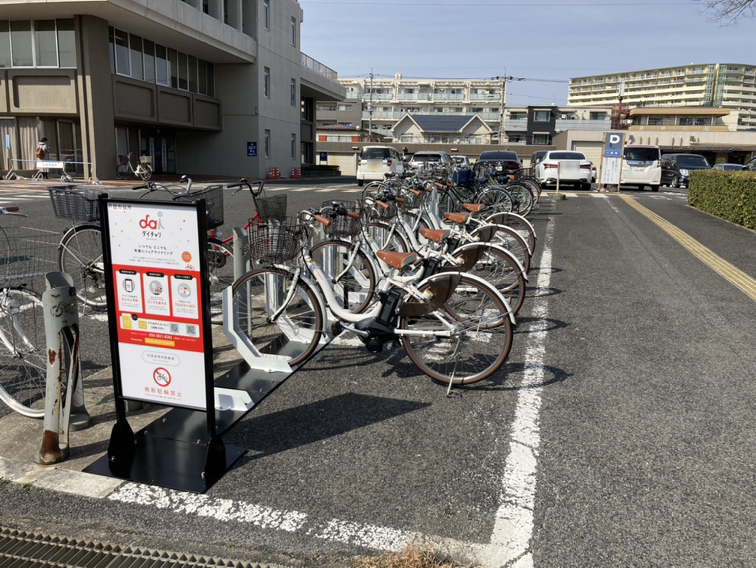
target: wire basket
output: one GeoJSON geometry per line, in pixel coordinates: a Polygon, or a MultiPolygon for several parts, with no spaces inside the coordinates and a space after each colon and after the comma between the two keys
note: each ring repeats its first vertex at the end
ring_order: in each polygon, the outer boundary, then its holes
{"type": "Polygon", "coordinates": [[[263,220],[268,220],[272,219],[282,221],[286,219],[287,205],[287,195],[276,195],[278,196],[266,197],[259,197],[255,199],[258,212],[263,220]]]}
{"type": "Polygon", "coordinates": [[[261,223],[253,223],[249,225],[248,234],[251,259],[257,263],[266,264],[284,263],[295,258],[301,249],[306,237],[305,228],[298,223],[297,218],[287,218],[281,221],[275,219],[261,223]]]}
{"type": "Polygon", "coordinates": [[[338,214],[336,207],[340,209],[342,213],[346,210],[346,212],[357,213],[361,216],[363,212],[361,201],[332,201],[325,201],[319,214],[331,221],[330,225],[324,228],[326,235],[338,238],[342,238],[355,236],[360,233],[362,225],[360,218],[351,217],[345,214],[338,214]]]}
{"type": "Polygon", "coordinates": [[[151,156],[140,156],[139,158],[139,162],[142,164],[151,164],[152,160],[151,156]]]}
{"type": "Polygon", "coordinates": [[[99,222],[100,218],[98,196],[103,193],[108,193],[101,189],[89,188],[85,189],[79,188],[60,188],[50,187],[49,192],[52,203],[53,210],[56,217],[73,221],[99,222]]]}
{"type": "Polygon", "coordinates": [[[205,199],[208,228],[211,229],[219,227],[224,223],[223,185],[211,185],[201,190],[193,192],[187,195],[179,195],[173,199],[178,202],[196,202],[201,199],[205,199]]]}
{"type": "Polygon", "coordinates": [[[388,199],[372,198],[365,201],[365,215],[369,221],[382,220],[387,220],[397,216],[398,208],[397,202],[392,199],[388,199]],[[381,201],[385,206],[380,205],[377,201],[381,201]]]}
{"type": "Polygon", "coordinates": [[[61,235],[57,232],[30,227],[25,215],[3,214],[0,217],[0,287],[4,288],[8,287],[21,286],[39,290],[44,289],[44,275],[49,272],[59,270],[57,259],[57,251],[61,235]]]}
{"type": "Polygon", "coordinates": [[[519,179],[531,177],[535,176],[535,168],[520,168],[514,171],[515,179],[519,179]]]}

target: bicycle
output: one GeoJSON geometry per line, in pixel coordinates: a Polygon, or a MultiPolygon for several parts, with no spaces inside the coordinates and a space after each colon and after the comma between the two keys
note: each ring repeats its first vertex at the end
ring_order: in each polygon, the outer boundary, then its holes
{"type": "Polygon", "coordinates": [[[418,260],[418,254],[381,251],[377,254],[391,269],[376,286],[377,301],[365,312],[356,314],[341,306],[330,280],[310,255],[308,224],[318,222],[326,226],[332,221],[306,210],[297,218],[252,225],[249,230],[251,254],[255,262],[268,264],[248,272],[234,283],[232,290],[232,326],[252,344],[258,344],[260,352],[274,352],[293,366],[305,361],[315,350],[324,333],[327,316],[332,314],[335,320],[331,328],[335,334],[345,330],[357,334],[370,352],[378,353],[401,342],[415,366],[435,381],[452,385],[473,383],[487,378],[502,366],[511,350],[514,318],[504,298],[490,285],[476,276],[453,272],[433,274],[418,282],[415,278],[403,276],[402,271],[418,260]]]}
{"type": "Polygon", "coordinates": [[[53,257],[57,241],[56,232],[13,225],[27,216],[18,212],[18,207],[0,207],[0,399],[12,410],[31,418],[44,418],[47,371],[46,342],[42,299],[33,287],[44,275],[55,268],[53,257]]]}
{"type": "Polygon", "coordinates": [[[151,156],[140,156],[136,169],[131,165],[131,159],[134,154],[130,152],[126,155],[119,155],[118,157],[119,161],[116,168],[116,174],[119,179],[131,179],[135,177],[139,177],[144,181],[148,181],[152,175],[152,169],[150,164],[151,160],[151,156]]]}

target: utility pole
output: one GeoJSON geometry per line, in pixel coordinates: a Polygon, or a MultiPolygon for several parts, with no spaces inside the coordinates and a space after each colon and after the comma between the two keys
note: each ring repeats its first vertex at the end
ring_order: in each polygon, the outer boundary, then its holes
{"type": "Polygon", "coordinates": [[[371,71],[369,75],[370,79],[370,88],[369,86],[370,93],[368,105],[368,112],[369,116],[368,127],[368,142],[372,142],[372,123],[373,103],[372,105],[373,97],[373,81],[374,75],[371,67],[371,71]]]}
{"type": "Polygon", "coordinates": [[[504,68],[504,76],[497,76],[490,78],[493,80],[502,80],[502,87],[500,103],[501,103],[500,112],[499,141],[500,145],[504,144],[505,120],[506,91],[506,85],[507,81],[511,79],[506,72],[506,68],[504,68]]]}

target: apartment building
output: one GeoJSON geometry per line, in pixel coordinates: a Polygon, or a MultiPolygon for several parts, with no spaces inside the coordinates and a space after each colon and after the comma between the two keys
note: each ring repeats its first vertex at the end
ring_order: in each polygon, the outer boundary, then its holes
{"type": "Polygon", "coordinates": [[[568,106],[602,106],[613,105],[621,102],[631,109],[641,107],[679,107],[683,106],[729,108],[737,113],[737,130],[747,130],[756,128],[756,66],[752,65],[729,63],[711,63],[579,77],[569,79],[568,106]]]}
{"type": "Polygon", "coordinates": [[[300,51],[300,32],[304,14],[297,0],[97,0],[85,3],[47,0],[42,11],[38,2],[3,0],[0,18],[0,157],[0,169],[24,169],[32,162],[37,139],[47,137],[52,159],[65,161],[80,174],[112,179],[120,154],[149,157],[155,173],[265,177],[270,167],[278,167],[283,176],[302,163],[315,163],[315,100],[342,100],[346,94],[335,72],[300,51]]]}

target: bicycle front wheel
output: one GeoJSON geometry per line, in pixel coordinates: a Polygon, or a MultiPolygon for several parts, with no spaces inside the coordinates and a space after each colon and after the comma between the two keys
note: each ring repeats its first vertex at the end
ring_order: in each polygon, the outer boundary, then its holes
{"type": "Polygon", "coordinates": [[[215,324],[222,324],[222,302],[223,290],[232,285],[234,281],[234,269],[233,252],[230,246],[220,240],[213,238],[208,238],[208,269],[209,281],[211,322],[215,324]]]}
{"type": "MultiPolygon", "coordinates": [[[[503,365],[512,347],[513,329],[507,309],[498,293],[489,285],[474,276],[463,274],[459,283],[445,304],[435,312],[419,317],[401,317],[398,329],[421,333],[421,335],[402,335],[403,345],[413,363],[424,373],[437,382],[457,385],[474,383],[489,377],[503,365]],[[451,329],[451,335],[446,334],[451,329]]],[[[419,289],[425,290],[430,284],[425,283],[419,289]]]]}
{"type": "Polygon", "coordinates": [[[245,336],[255,347],[261,353],[280,356],[286,359],[289,365],[294,366],[306,360],[314,351],[322,335],[323,315],[319,302],[309,285],[299,279],[293,280],[293,274],[285,270],[276,268],[260,268],[247,273],[233,284],[233,295],[234,327],[236,332],[245,336]]]}
{"type": "Polygon", "coordinates": [[[61,240],[58,251],[58,262],[61,271],[69,273],[73,279],[76,287],[78,298],[85,304],[92,307],[103,307],[107,305],[105,285],[104,265],[102,247],[102,232],[100,227],[96,225],[79,225],[68,230],[61,240]]]}
{"type": "Polygon", "coordinates": [[[152,169],[150,165],[146,164],[142,164],[140,167],[139,175],[142,180],[144,181],[148,181],[152,176],[152,169]]]}
{"type": "Polygon", "coordinates": [[[535,201],[534,195],[529,187],[521,183],[514,183],[508,185],[512,199],[513,204],[512,211],[523,216],[527,216],[531,211],[534,205],[535,201]]]}
{"type": "Polygon", "coordinates": [[[45,356],[46,348],[43,306],[40,298],[30,290],[18,288],[0,292],[0,381],[0,398],[13,410],[25,416],[33,418],[43,418],[45,410],[46,380],[47,365],[45,356]]]}
{"type": "Polygon", "coordinates": [[[311,249],[311,255],[316,264],[322,269],[332,285],[334,293],[343,307],[353,313],[361,313],[369,306],[373,299],[375,290],[376,276],[372,265],[366,254],[358,247],[355,251],[352,244],[344,241],[325,241],[318,244],[311,249]]]}
{"type": "Polygon", "coordinates": [[[130,168],[128,164],[119,163],[116,169],[116,174],[119,179],[129,179],[133,176],[130,168]]]}

